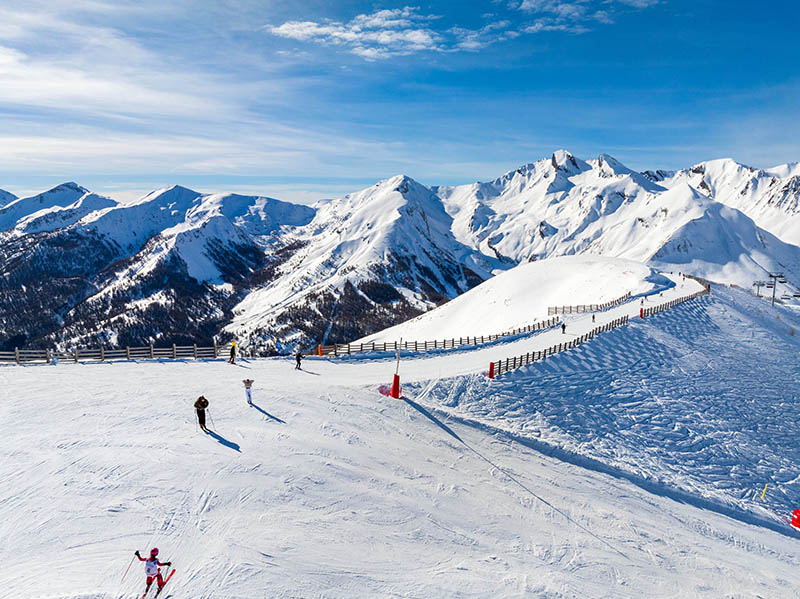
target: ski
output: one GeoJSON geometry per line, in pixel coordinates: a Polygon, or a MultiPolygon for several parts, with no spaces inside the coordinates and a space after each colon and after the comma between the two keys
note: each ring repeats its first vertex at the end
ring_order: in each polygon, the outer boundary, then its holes
{"type": "MultiPolygon", "coordinates": [[[[158,597],[161,592],[163,588],[174,574],[176,570],[174,567],[169,573],[165,579],[164,577],[164,583],[162,587],[158,588],[154,597],[158,597]]],[[[146,599],[150,589],[149,588],[142,594],[141,599],[146,599]]]]}
{"type": "Polygon", "coordinates": [[[163,589],[169,581],[174,574],[176,570],[173,568],[168,575],[164,580],[164,584],[160,587],[155,596],[158,597],[159,595],[163,590],[163,589]]]}

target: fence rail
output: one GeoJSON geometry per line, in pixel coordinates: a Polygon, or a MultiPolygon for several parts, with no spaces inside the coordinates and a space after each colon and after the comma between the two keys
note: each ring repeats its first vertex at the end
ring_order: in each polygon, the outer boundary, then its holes
{"type": "Polygon", "coordinates": [[[416,352],[440,349],[450,349],[466,345],[478,345],[492,342],[502,338],[549,328],[560,322],[558,318],[552,318],[499,334],[463,337],[441,340],[425,341],[381,342],[357,343],[326,345],[318,345],[317,352],[318,356],[331,355],[336,356],[369,351],[395,351],[399,349],[416,352]]]}
{"type": "Polygon", "coordinates": [[[686,301],[710,294],[710,285],[704,289],[688,296],[678,298],[651,308],[641,308],[640,313],[641,317],[649,316],[673,307],[686,301]]]}
{"type": "Polygon", "coordinates": [[[186,346],[173,345],[168,347],[156,347],[152,345],[141,347],[129,347],[109,349],[103,347],[93,348],[76,348],[72,350],[56,350],[16,349],[12,351],[0,351],[0,363],[14,363],[18,364],[40,362],[49,362],[53,360],[66,361],[104,361],[154,359],[202,359],[217,358],[219,354],[219,348],[216,343],[212,346],[199,346],[195,344],[186,346]]]}
{"type": "Polygon", "coordinates": [[[543,359],[549,356],[574,347],[586,341],[591,339],[602,332],[606,332],[628,323],[629,317],[626,315],[604,325],[596,327],[587,333],[569,341],[559,343],[540,351],[529,352],[525,354],[499,360],[500,361],[490,363],[489,372],[489,377],[494,378],[499,375],[543,359]]]}
{"type": "Polygon", "coordinates": [[[630,298],[631,296],[631,292],[627,292],[626,294],[618,298],[602,304],[592,304],[565,306],[554,306],[548,307],[548,315],[561,314],[568,314],[590,312],[600,311],[617,305],[630,298]]]}
{"type": "MultiPolygon", "coordinates": [[[[556,344],[544,350],[531,352],[522,355],[503,359],[489,364],[489,377],[494,378],[499,375],[543,359],[549,356],[571,348],[590,339],[599,334],[627,324],[630,317],[626,315],[607,324],[594,328],[589,332],[565,343],[556,344]]],[[[671,308],[681,303],[706,295],[710,295],[710,285],[704,289],[693,294],[679,298],[651,308],[640,308],[640,317],[646,317],[671,308]]]]}

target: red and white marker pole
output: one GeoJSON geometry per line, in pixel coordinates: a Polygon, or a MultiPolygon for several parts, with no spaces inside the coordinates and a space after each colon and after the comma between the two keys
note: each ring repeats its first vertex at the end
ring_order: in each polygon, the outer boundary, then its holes
{"type": "Polygon", "coordinates": [[[400,342],[398,346],[396,358],[396,371],[394,375],[390,395],[394,398],[400,398],[400,387],[399,368],[400,356],[399,352],[402,345],[402,338],[400,338],[400,342]]]}

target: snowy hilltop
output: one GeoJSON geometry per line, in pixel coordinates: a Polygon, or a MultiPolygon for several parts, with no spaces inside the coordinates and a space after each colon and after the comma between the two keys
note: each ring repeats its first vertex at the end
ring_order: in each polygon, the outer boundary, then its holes
{"type": "Polygon", "coordinates": [[[586,161],[562,150],[490,181],[452,187],[427,186],[401,174],[340,198],[302,207],[263,196],[201,193],[178,186],[155,191],[133,203],[120,203],[69,182],[31,198],[0,197],[0,349],[19,347],[114,346],[238,340],[245,351],[267,354],[356,339],[417,316],[518,265],[567,255],[599,255],[631,260],[660,270],[680,270],[715,281],[747,287],[776,270],[786,276],[777,297],[792,300],[800,280],[800,218],[797,164],[756,171],[728,160],[706,162],[682,171],[633,171],[609,155],[586,161]]]}

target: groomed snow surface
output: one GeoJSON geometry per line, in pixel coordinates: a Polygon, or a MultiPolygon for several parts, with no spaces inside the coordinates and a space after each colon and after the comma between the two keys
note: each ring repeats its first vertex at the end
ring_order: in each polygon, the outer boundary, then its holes
{"type": "Polygon", "coordinates": [[[403,338],[407,340],[439,340],[471,336],[492,335],[548,319],[548,307],[607,303],[622,297],[629,293],[633,296],[654,294],[675,286],[674,282],[640,262],[594,255],[578,255],[552,258],[542,261],[524,263],[510,270],[497,275],[434,310],[429,311],[416,318],[366,337],[358,342],[393,342],[403,338]]]}
{"type": "MultiPolygon", "coordinates": [[[[490,381],[477,374],[447,378],[460,365],[476,365],[516,354],[521,344],[546,343],[546,335],[568,338],[592,327],[590,314],[567,317],[567,335],[555,329],[481,349],[424,354],[402,359],[403,400],[388,399],[376,391],[394,374],[394,357],[382,354],[342,360],[307,358],[298,372],[292,360],[207,361],[37,365],[0,367],[0,417],[6,428],[0,440],[0,587],[2,596],[57,599],[133,598],[144,589],[143,567],[137,561],[121,581],[134,550],[158,546],[178,570],[163,596],[219,599],[277,597],[580,597],[737,597],[790,598],[800,589],[800,536],[784,519],[800,504],[798,428],[800,374],[796,365],[798,316],[735,289],[715,288],[711,298],[701,298],[605,334],[572,350],[490,381]],[[210,400],[213,435],[197,432],[192,402],[202,393],[210,400]],[[242,379],[254,378],[254,408],[246,405],[242,379]]],[[[639,309],[637,299],[599,315],[597,322],[639,309]]],[[[676,278],[659,300],[696,291],[676,278]]]]}

